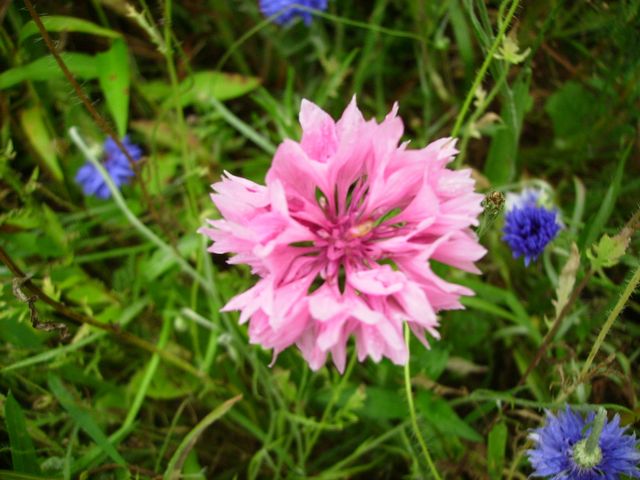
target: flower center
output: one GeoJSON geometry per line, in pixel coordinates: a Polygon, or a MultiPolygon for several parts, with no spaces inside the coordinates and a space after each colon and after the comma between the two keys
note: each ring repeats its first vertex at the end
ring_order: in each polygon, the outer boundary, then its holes
{"type": "Polygon", "coordinates": [[[317,232],[318,239],[314,242],[316,246],[325,251],[326,257],[330,262],[348,262],[352,260],[360,260],[367,257],[367,243],[373,236],[374,223],[369,220],[354,225],[349,222],[340,222],[328,229],[322,229],[317,232]]]}
{"type": "Polygon", "coordinates": [[[573,458],[576,464],[583,469],[591,469],[599,464],[602,459],[602,451],[600,447],[596,445],[595,448],[589,449],[587,443],[588,439],[583,439],[574,445],[573,450],[573,458]]]}

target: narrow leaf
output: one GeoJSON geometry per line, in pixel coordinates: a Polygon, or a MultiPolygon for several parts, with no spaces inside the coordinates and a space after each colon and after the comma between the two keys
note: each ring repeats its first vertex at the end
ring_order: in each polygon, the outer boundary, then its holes
{"type": "Polygon", "coordinates": [[[125,466],[126,462],[109,441],[107,437],[93,418],[89,412],[77,404],[71,394],[64,386],[59,377],[51,374],[48,379],[49,389],[72,418],[96,443],[113,461],[120,465],[125,466]]]}
{"type": "MultiPolygon", "coordinates": [[[[42,16],[41,20],[46,30],[50,32],[72,32],[83,33],[114,38],[122,37],[120,33],[100,26],[89,21],[78,18],[65,16],[58,16],[53,15],[49,16],[42,16]]],[[[27,38],[33,35],[41,35],[33,19],[24,25],[20,31],[19,36],[19,42],[21,43],[27,38]]]]}
{"type": "Polygon", "coordinates": [[[416,397],[416,405],[421,415],[428,421],[439,431],[447,435],[451,434],[475,442],[482,442],[483,438],[468,424],[462,419],[458,415],[446,401],[439,397],[428,391],[420,391],[416,397]]]}
{"type": "MultiPolygon", "coordinates": [[[[46,81],[58,78],[63,78],[63,73],[52,55],[48,55],[40,58],[28,64],[15,67],[4,72],[0,73],[0,90],[9,88],[24,81],[46,81]]],[[[86,80],[96,78],[98,74],[97,63],[94,56],[78,53],[67,53],[61,53],[61,57],[72,74],[79,79],[86,80]]]]}
{"type": "Polygon", "coordinates": [[[600,204],[600,208],[594,217],[590,219],[587,223],[589,227],[582,239],[582,244],[585,248],[591,246],[602,232],[613,211],[616,202],[619,195],[626,162],[632,150],[634,143],[631,141],[620,157],[614,176],[606,193],[600,204]]]}
{"type": "Polygon", "coordinates": [[[129,94],[130,82],[130,75],[128,51],[125,42],[121,39],[116,39],[109,50],[96,56],[98,67],[98,77],[100,85],[106,100],[107,106],[116,125],[118,135],[121,138],[126,134],[127,126],[130,92],[129,94]]]}
{"type": "Polygon", "coordinates": [[[504,123],[504,128],[499,129],[493,138],[485,166],[483,171],[495,187],[503,185],[514,179],[516,172],[516,165],[518,146],[525,112],[530,108],[532,101],[529,92],[531,75],[525,72],[515,83],[512,89],[505,85],[505,91],[501,96],[503,105],[500,115],[504,123]]]}
{"type": "Polygon", "coordinates": [[[31,439],[28,434],[25,417],[23,411],[11,392],[9,392],[5,402],[4,416],[7,430],[9,437],[11,456],[14,470],[21,473],[36,474],[40,473],[34,446],[31,439]]]}
{"type": "Polygon", "coordinates": [[[242,394],[228,400],[220,405],[211,412],[192,429],[184,438],[174,453],[170,460],[164,476],[164,480],[175,480],[181,478],[181,471],[187,456],[204,430],[228,412],[236,402],[242,399],[242,394]]]}
{"type": "Polygon", "coordinates": [[[153,81],[144,85],[143,90],[150,100],[166,102],[164,106],[173,106],[177,103],[183,107],[194,105],[208,105],[211,98],[223,101],[239,97],[249,93],[260,85],[260,80],[256,77],[244,76],[239,74],[214,71],[201,71],[193,74],[181,82],[174,96],[171,85],[161,80],[153,81]]]}
{"type": "Polygon", "coordinates": [[[61,182],[63,175],[55,149],[54,142],[44,121],[42,110],[38,107],[31,107],[25,109],[20,112],[20,122],[23,129],[32,146],[42,161],[43,167],[57,180],[61,182]]]}
{"type": "Polygon", "coordinates": [[[508,432],[507,427],[503,421],[499,421],[492,429],[488,436],[487,461],[489,476],[491,480],[499,480],[503,478],[502,473],[504,462],[506,445],[508,432]]]}

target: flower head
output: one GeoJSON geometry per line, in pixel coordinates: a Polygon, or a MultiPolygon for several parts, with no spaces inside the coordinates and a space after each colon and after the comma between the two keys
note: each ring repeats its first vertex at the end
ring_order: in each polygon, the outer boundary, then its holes
{"type": "Polygon", "coordinates": [[[274,356],[295,343],[314,371],[323,365],[329,352],[338,370],[344,370],[347,339],[353,335],[360,361],[368,356],[378,362],[384,356],[399,364],[405,364],[408,355],[403,339],[403,325],[406,321],[414,332],[426,345],[425,332],[438,338],[436,312],[443,309],[462,309],[459,296],[474,294],[470,289],[444,281],[431,270],[430,260],[479,274],[473,263],[486,253],[469,227],[477,225],[483,196],[475,192],[470,170],[453,171],[446,168],[456,152],[453,138],[440,139],[419,150],[409,150],[406,143],[398,145],[404,129],[395,106],[381,123],[364,119],[354,99],[337,122],[312,102],[302,100],[300,118],[303,132],[301,141],[285,140],[278,148],[264,186],[227,173],[220,182],[213,185],[212,199],[225,219],[208,221],[210,226],[199,230],[214,240],[210,252],[234,254],[229,263],[250,265],[259,280],[255,286],[232,299],[223,310],[241,310],[240,323],[249,322],[250,341],[274,350],[274,356]]]}
{"type": "Polygon", "coordinates": [[[545,425],[533,431],[530,437],[535,443],[535,447],[527,452],[530,461],[535,470],[532,476],[549,478],[553,480],[595,480],[600,479],[615,480],[624,475],[634,478],[640,478],[640,470],[637,465],[640,461],[640,454],[636,437],[625,433],[626,429],[619,426],[620,419],[617,414],[610,423],[604,414],[600,422],[594,422],[596,415],[592,412],[585,417],[567,407],[564,412],[560,412],[557,416],[547,411],[547,421],[545,425]],[[600,423],[601,430],[594,439],[594,448],[590,450],[586,446],[595,423],[600,423]]]}
{"type": "Polygon", "coordinates": [[[307,26],[312,22],[313,14],[308,9],[318,10],[323,11],[327,9],[328,0],[260,0],[259,4],[261,12],[268,18],[280,13],[273,21],[279,24],[284,25],[289,24],[297,17],[301,17],[307,26]],[[296,5],[306,7],[307,9],[296,8],[296,5]]]}
{"type": "MultiPolygon", "coordinates": [[[[119,148],[115,141],[110,137],[104,142],[104,161],[103,166],[116,186],[119,187],[127,183],[134,173],[125,154],[119,148]]],[[[88,196],[92,195],[102,199],[106,199],[110,197],[111,193],[107,185],[99,171],[90,162],[86,162],[78,171],[75,178],[76,182],[82,187],[84,194],[88,196]]],[[[125,136],[121,142],[135,162],[142,158],[142,150],[138,145],[134,144],[125,136]]]]}
{"type": "Polygon", "coordinates": [[[519,195],[507,195],[507,212],[505,216],[505,222],[503,239],[512,250],[514,258],[523,257],[527,266],[543,252],[548,243],[552,241],[562,227],[557,210],[547,208],[541,204],[542,196],[540,192],[532,190],[526,190],[519,195]]]}

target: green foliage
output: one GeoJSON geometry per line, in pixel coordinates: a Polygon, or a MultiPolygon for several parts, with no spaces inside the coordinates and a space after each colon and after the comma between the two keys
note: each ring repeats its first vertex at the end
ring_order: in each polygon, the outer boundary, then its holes
{"type": "MultiPolygon", "coordinates": [[[[92,22],[79,18],[67,16],[48,15],[41,18],[42,23],[48,32],[75,32],[108,37],[111,38],[120,38],[121,34],[116,31],[102,27],[92,22]]],[[[18,37],[20,43],[24,42],[29,37],[40,34],[36,24],[32,19],[21,28],[18,37]]]]}
{"type": "Polygon", "coordinates": [[[4,419],[9,437],[13,467],[16,472],[36,474],[40,473],[35,450],[35,448],[27,430],[27,425],[23,411],[11,392],[10,391],[4,402],[4,419]]]}
{"type": "Polygon", "coordinates": [[[491,480],[498,480],[503,478],[503,472],[508,434],[508,428],[504,421],[500,421],[494,425],[488,435],[487,458],[488,472],[491,480]]]}
{"type": "Polygon", "coordinates": [[[587,256],[591,262],[592,267],[596,270],[600,270],[603,268],[608,268],[617,264],[626,251],[630,242],[630,238],[620,235],[611,237],[605,233],[601,238],[598,243],[593,246],[591,250],[587,251],[587,256]]]}
{"type": "MultiPolygon", "coordinates": [[[[27,64],[14,67],[0,73],[0,91],[14,86],[26,81],[49,81],[56,78],[63,78],[64,75],[52,55],[46,55],[27,64]]],[[[87,80],[96,78],[98,75],[98,66],[94,56],[79,53],[63,52],[61,57],[70,71],[80,80],[87,80]]]]}
{"type": "Polygon", "coordinates": [[[114,41],[111,47],[108,51],[96,55],[99,84],[105,96],[107,106],[116,125],[116,131],[121,138],[127,133],[127,124],[129,109],[130,71],[129,67],[128,50],[126,44],[123,40],[119,39],[114,41]]]}

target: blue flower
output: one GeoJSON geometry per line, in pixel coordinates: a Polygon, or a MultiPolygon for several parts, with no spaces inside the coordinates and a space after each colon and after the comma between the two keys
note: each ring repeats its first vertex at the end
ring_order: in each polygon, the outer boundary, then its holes
{"type": "MultiPolygon", "coordinates": [[[[128,183],[130,178],[135,175],[126,156],[119,148],[113,139],[110,137],[104,142],[104,161],[103,166],[117,187],[121,186],[128,183]]],[[[90,196],[92,195],[102,199],[106,199],[110,197],[111,193],[101,174],[94,165],[87,161],[78,171],[75,178],[76,182],[81,186],[85,195],[90,196]]],[[[126,135],[121,142],[135,162],[142,158],[142,151],[139,146],[130,142],[126,135]]]]}
{"type": "Polygon", "coordinates": [[[617,414],[610,423],[603,410],[599,435],[594,440],[594,451],[585,453],[585,440],[589,437],[595,422],[596,415],[592,412],[585,417],[567,407],[564,412],[559,412],[557,416],[547,411],[547,421],[544,426],[534,430],[530,435],[536,446],[526,452],[535,470],[531,476],[548,478],[552,480],[618,480],[623,475],[634,478],[640,478],[638,442],[635,436],[624,433],[626,429],[619,426],[620,419],[617,414]]]}
{"type": "Polygon", "coordinates": [[[527,190],[520,195],[512,196],[507,198],[507,211],[505,218],[504,234],[503,239],[512,250],[514,258],[523,256],[527,266],[541,254],[549,242],[555,238],[562,226],[557,209],[548,209],[539,204],[541,193],[531,190],[527,190]]]}
{"type": "Polygon", "coordinates": [[[295,7],[302,6],[311,9],[323,11],[327,9],[328,0],[260,0],[259,4],[261,12],[267,17],[271,17],[281,12],[274,20],[277,24],[284,25],[289,24],[297,17],[301,17],[308,26],[311,23],[313,16],[311,12],[295,7]]]}

